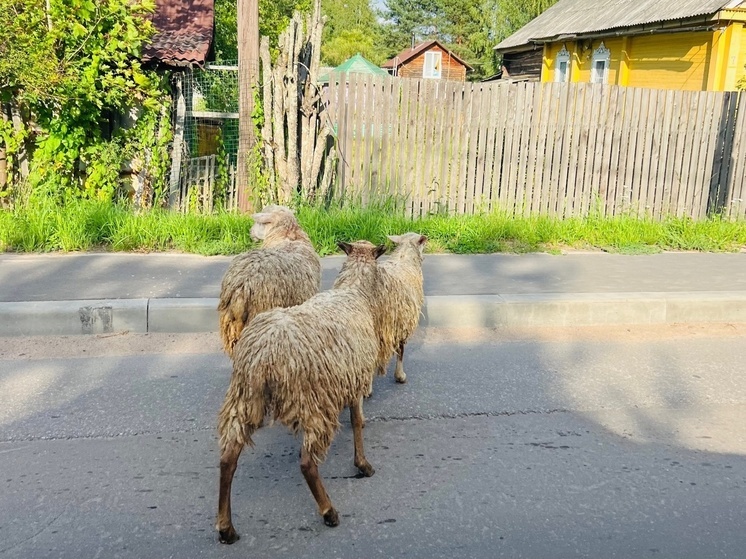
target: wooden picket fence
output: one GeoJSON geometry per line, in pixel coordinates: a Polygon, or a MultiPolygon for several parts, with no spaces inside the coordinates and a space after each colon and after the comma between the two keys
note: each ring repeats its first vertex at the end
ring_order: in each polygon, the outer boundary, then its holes
{"type": "Polygon", "coordinates": [[[689,216],[697,220],[718,213],[734,219],[746,217],[746,96],[736,92],[695,92],[644,89],[592,84],[520,83],[466,83],[350,75],[348,83],[331,83],[325,92],[327,122],[335,131],[339,156],[337,194],[364,202],[387,197],[402,201],[413,215],[443,212],[465,214],[498,209],[517,215],[545,214],[561,217],[595,215],[689,216]]]}

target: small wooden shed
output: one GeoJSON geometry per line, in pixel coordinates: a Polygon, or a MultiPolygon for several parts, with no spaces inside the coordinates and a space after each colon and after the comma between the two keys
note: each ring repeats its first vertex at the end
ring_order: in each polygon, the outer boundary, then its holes
{"type": "Polygon", "coordinates": [[[461,81],[465,81],[467,72],[473,70],[471,66],[436,40],[430,40],[403,51],[383,64],[382,67],[394,76],[421,79],[437,79],[461,81]]]}

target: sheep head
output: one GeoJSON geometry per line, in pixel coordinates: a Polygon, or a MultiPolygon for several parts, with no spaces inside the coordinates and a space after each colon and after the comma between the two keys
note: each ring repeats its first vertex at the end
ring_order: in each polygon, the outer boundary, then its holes
{"type": "Polygon", "coordinates": [[[389,235],[388,239],[397,245],[397,252],[408,247],[411,247],[417,250],[420,256],[422,256],[424,252],[424,247],[427,240],[427,237],[418,233],[412,232],[408,232],[401,235],[389,235]]]}
{"type": "Polygon", "coordinates": [[[264,207],[262,211],[252,215],[254,223],[250,231],[250,235],[254,241],[265,241],[265,246],[269,236],[278,238],[274,240],[298,240],[302,239],[307,240],[307,237],[300,227],[292,210],[286,206],[274,205],[269,205],[264,207]]]}
{"type": "Polygon", "coordinates": [[[381,245],[377,246],[365,240],[362,240],[351,243],[343,242],[338,242],[337,246],[347,254],[349,258],[365,261],[375,261],[387,251],[385,245],[381,245]]]}

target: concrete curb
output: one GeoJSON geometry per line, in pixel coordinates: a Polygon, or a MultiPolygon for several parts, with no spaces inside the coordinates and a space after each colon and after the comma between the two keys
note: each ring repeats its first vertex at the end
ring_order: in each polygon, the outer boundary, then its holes
{"type": "MultiPolygon", "coordinates": [[[[420,325],[432,327],[521,327],[683,323],[690,322],[746,322],[746,292],[731,292],[524,294],[442,296],[426,296],[420,325]]],[[[217,298],[178,298],[162,299],[85,300],[0,303],[0,336],[104,334],[129,331],[136,333],[159,332],[180,333],[217,331],[217,298]]]]}

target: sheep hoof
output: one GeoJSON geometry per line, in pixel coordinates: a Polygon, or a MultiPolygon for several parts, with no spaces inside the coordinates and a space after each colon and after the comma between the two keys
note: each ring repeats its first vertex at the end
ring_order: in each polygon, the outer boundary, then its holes
{"type": "Polygon", "coordinates": [[[227,544],[229,545],[234,543],[240,539],[240,537],[235,530],[233,526],[231,526],[226,530],[219,530],[219,542],[223,544],[227,544]]]}
{"type": "Polygon", "coordinates": [[[334,508],[330,508],[327,512],[323,514],[324,523],[330,527],[335,527],[339,525],[339,517],[337,512],[334,508]]]}
{"type": "Polygon", "coordinates": [[[365,477],[370,477],[374,475],[375,471],[375,470],[371,465],[371,464],[366,461],[366,462],[362,464],[357,466],[361,474],[365,477]]]}
{"type": "Polygon", "coordinates": [[[400,384],[403,384],[407,382],[407,378],[406,375],[402,375],[401,377],[395,377],[396,382],[400,384]]]}

